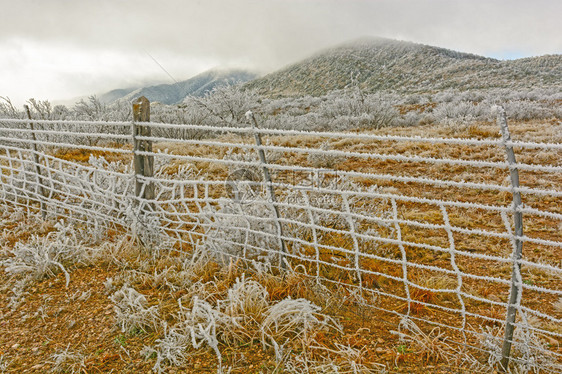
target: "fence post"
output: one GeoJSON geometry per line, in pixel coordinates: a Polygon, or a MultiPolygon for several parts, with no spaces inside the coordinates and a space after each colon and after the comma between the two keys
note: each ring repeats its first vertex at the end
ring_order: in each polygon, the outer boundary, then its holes
{"type": "Polygon", "coordinates": [[[135,188],[135,196],[140,199],[150,200],[154,199],[154,183],[143,181],[141,177],[153,177],[153,172],[154,156],[138,154],[138,152],[152,152],[152,140],[137,139],[137,136],[142,136],[151,137],[151,127],[137,124],[137,122],[150,122],[150,102],[146,97],[142,96],[133,102],[133,129],[132,129],[134,152],[135,188]]]}
{"type": "MultiPolygon", "coordinates": [[[[280,265],[282,269],[286,269],[286,265],[284,259],[287,252],[286,246],[283,237],[283,232],[280,220],[280,214],[278,208],[274,189],[269,171],[266,165],[267,163],[264,151],[262,145],[261,135],[257,131],[254,131],[254,136],[258,151],[259,158],[261,163],[265,182],[267,187],[268,196],[272,204],[272,208],[274,212],[275,216],[281,250],[280,259],[280,265]]],[[[257,122],[254,115],[251,111],[248,111],[245,116],[252,126],[254,130],[258,128],[257,122]]]]}
{"type": "Polygon", "coordinates": [[[515,189],[519,188],[519,175],[513,147],[509,143],[511,139],[507,123],[505,109],[499,106],[495,106],[491,109],[497,112],[497,122],[500,128],[503,142],[507,155],[513,192],[514,225],[515,227],[515,248],[512,256],[513,264],[510,295],[507,308],[505,334],[502,349],[502,356],[500,364],[500,369],[508,373],[508,369],[515,326],[514,327],[517,311],[517,306],[520,305],[522,296],[522,284],[521,265],[520,261],[522,257],[522,242],[520,238],[523,236],[523,229],[522,214],[520,210],[522,204],[521,193],[515,189]]]}
{"type": "Polygon", "coordinates": [[[37,176],[39,190],[41,197],[40,206],[42,220],[46,220],[46,208],[45,203],[46,195],[44,185],[44,179],[42,175],[37,147],[37,141],[36,136],[34,130],[34,125],[32,121],[30,110],[28,105],[24,105],[28,118],[30,121],[29,123],[31,131],[32,143],[32,150],[35,167],[36,172],[37,176]]]}

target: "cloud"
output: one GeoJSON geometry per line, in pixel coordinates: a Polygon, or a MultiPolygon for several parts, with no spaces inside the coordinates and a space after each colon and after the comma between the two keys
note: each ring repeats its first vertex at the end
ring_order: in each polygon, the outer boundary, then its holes
{"type": "Polygon", "coordinates": [[[558,15],[562,13],[562,2],[543,0],[474,0],[470,1],[452,0],[190,0],[165,0],[157,2],[150,0],[45,1],[19,0],[4,3],[0,20],[0,95],[18,96],[69,97],[147,81],[165,81],[169,79],[144,51],[149,53],[177,79],[184,79],[213,66],[237,66],[268,72],[296,61],[322,49],[362,36],[380,36],[412,41],[495,57],[521,55],[536,55],[562,52],[561,28],[558,15]]]}

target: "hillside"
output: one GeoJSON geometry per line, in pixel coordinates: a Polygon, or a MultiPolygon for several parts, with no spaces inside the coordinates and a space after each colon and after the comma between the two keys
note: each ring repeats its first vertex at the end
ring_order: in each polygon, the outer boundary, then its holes
{"type": "Polygon", "coordinates": [[[381,38],[369,38],[356,41],[325,51],[293,65],[248,83],[245,87],[256,89],[262,94],[277,96],[323,95],[330,91],[344,88],[349,85],[354,77],[361,88],[368,92],[391,90],[399,92],[432,92],[451,88],[462,89],[560,87],[562,80],[562,55],[552,55],[508,61],[503,61],[426,45],[381,38]]]}
{"type": "Polygon", "coordinates": [[[255,74],[242,70],[209,70],[192,78],[172,84],[163,84],[133,89],[116,89],[100,96],[101,102],[110,103],[118,99],[131,100],[140,96],[145,96],[152,102],[160,102],[166,104],[176,104],[181,102],[188,96],[203,96],[208,92],[218,85],[243,83],[255,78],[255,74]]]}
{"type": "Polygon", "coordinates": [[[99,100],[103,103],[111,103],[117,100],[122,98],[132,92],[139,89],[140,88],[126,88],[122,89],[115,89],[103,94],[99,96],[99,100]]]}

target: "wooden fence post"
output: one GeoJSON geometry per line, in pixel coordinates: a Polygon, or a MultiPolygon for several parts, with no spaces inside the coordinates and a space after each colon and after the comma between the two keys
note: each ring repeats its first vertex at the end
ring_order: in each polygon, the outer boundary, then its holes
{"type": "MultiPolygon", "coordinates": [[[[502,357],[500,363],[500,370],[504,372],[509,372],[508,368],[509,364],[515,326],[515,322],[518,306],[520,306],[522,295],[522,284],[521,265],[520,261],[522,257],[522,242],[520,238],[523,236],[523,229],[522,214],[520,210],[522,205],[521,192],[513,190],[513,197],[514,220],[515,232],[515,246],[512,258],[513,262],[512,267],[511,289],[507,308],[505,334],[502,349],[502,357]]],[[[519,176],[516,159],[512,146],[508,144],[511,140],[506,118],[506,114],[503,107],[495,107],[497,114],[497,122],[500,128],[509,166],[512,188],[519,188],[519,176]]]]}
{"type": "MultiPolygon", "coordinates": [[[[269,170],[266,166],[267,162],[264,151],[262,148],[262,143],[261,136],[257,131],[254,131],[254,136],[256,144],[258,148],[258,153],[267,189],[273,212],[274,212],[276,224],[277,225],[279,242],[281,251],[280,256],[280,265],[281,269],[286,269],[285,257],[287,253],[286,245],[283,236],[284,236],[282,226],[280,220],[280,215],[277,204],[274,188],[269,170]]],[[[258,126],[254,115],[250,110],[246,114],[246,118],[250,123],[254,130],[257,130],[258,126]]]]}
{"type": "Polygon", "coordinates": [[[38,182],[39,192],[41,196],[40,206],[42,219],[45,220],[46,218],[46,208],[45,204],[46,194],[44,186],[44,179],[41,170],[40,162],[37,147],[37,141],[36,136],[34,130],[34,125],[32,121],[30,110],[28,105],[24,105],[29,121],[30,120],[29,124],[31,130],[32,144],[31,144],[36,173],[38,182]]]}
{"type": "Polygon", "coordinates": [[[138,154],[137,152],[152,152],[152,140],[137,139],[138,136],[142,136],[151,137],[151,128],[137,123],[140,122],[150,122],[150,102],[146,97],[142,96],[133,102],[133,127],[134,163],[135,177],[136,181],[135,186],[135,196],[140,199],[153,200],[155,195],[154,190],[154,183],[150,181],[146,181],[141,177],[153,177],[154,156],[138,154]]]}

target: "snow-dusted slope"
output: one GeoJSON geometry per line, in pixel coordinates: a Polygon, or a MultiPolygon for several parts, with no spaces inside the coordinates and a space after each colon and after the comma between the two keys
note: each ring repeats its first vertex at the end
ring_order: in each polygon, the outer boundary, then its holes
{"type": "Polygon", "coordinates": [[[192,78],[172,84],[162,84],[130,90],[125,89],[113,90],[101,96],[100,100],[104,102],[109,103],[119,99],[132,100],[140,96],[145,96],[152,102],[160,102],[166,104],[174,104],[182,102],[188,96],[201,96],[210,91],[215,87],[219,85],[243,83],[255,78],[255,74],[242,70],[211,70],[200,74],[192,78]]]}
{"type": "Polygon", "coordinates": [[[426,45],[381,38],[369,38],[356,41],[325,51],[303,61],[248,83],[245,87],[256,88],[260,93],[272,96],[322,95],[332,90],[345,88],[355,79],[359,86],[368,92],[383,90],[391,90],[401,92],[430,92],[450,88],[464,89],[509,88],[525,88],[562,86],[562,55],[553,55],[509,61],[503,61],[426,45]]]}

